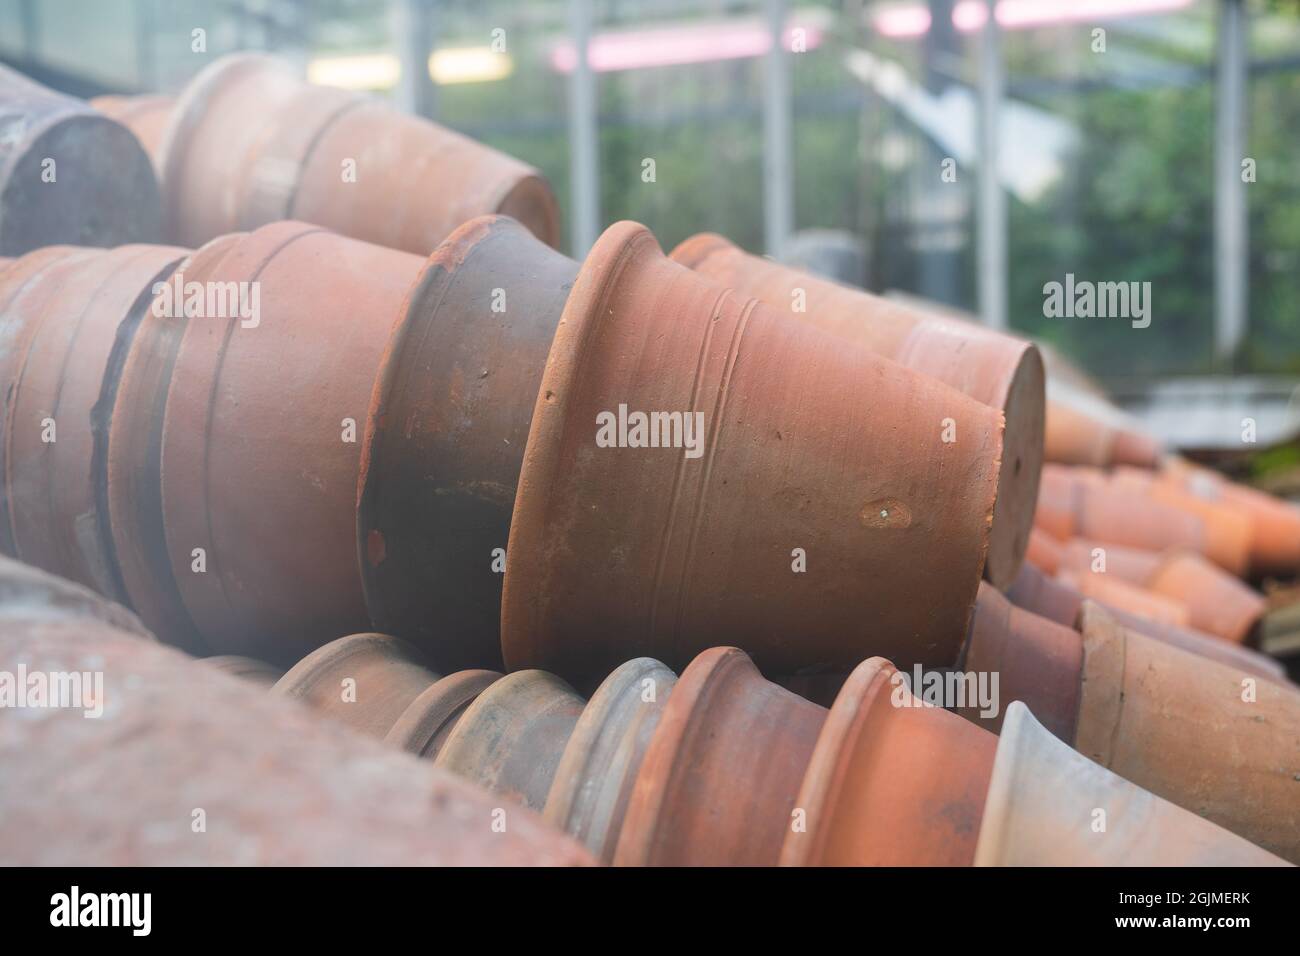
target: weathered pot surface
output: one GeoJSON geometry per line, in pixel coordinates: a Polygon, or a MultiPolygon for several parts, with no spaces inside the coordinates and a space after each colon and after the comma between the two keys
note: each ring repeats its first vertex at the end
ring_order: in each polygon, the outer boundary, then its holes
{"type": "Polygon", "coordinates": [[[429,760],[435,759],[463,714],[478,696],[493,683],[503,676],[498,672],[485,670],[465,670],[442,677],[413,700],[385,736],[386,742],[408,752],[429,760]]]}

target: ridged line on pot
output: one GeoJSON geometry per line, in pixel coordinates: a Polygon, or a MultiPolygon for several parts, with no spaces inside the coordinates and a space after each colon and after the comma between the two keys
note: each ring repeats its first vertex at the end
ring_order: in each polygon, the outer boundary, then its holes
{"type": "Polygon", "coordinates": [[[96,416],[116,387],[115,344],[133,309],[150,296],[154,281],[167,275],[185,251],[161,246],[125,246],[87,256],[67,255],[32,281],[33,295],[18,297],[7,314],[25,328],[5,397],[5,474],[7,517],[13,551],[21,559],[88,586],[118,601],[126,600],[109,533],[104,494],[96,464],[102,446],[101,423],[96,416]]]}
{"type": "Polygon", "coordinates": [[[1300,690],[1274,682],[1252,680],[1238,670],[1184,652],[1125,629],[1094,604],[1085,604],[1081,620],[1085,652],[1082,690],[1074,749],[1136,784],[1226,828],[1265,849],[1293,862],[1300,861],[1300,800],[1296,800],[1300,762],[1300,690]]]}
{"type": "Polygon", "coordinates": [[[1005,432],[985,575],[999,587],[1009,586],[1024,556],[1033,519],[1043,453],[1045,376],[1041,356],[1033,343],[968,323],[928,315],[758,256],[749,255],[721,236],[705,233],[688,239],[671,252],[670,257],[744,296],[761,299],[781,315],[786,314],[863,345],[882,356],[937,379],[1005,414],[1005,432]]]}
{"type": "Polygon", "coordinates": [[[207,277],[210,281],[260,283],[260,323],[245,325],[241,317],[187,320],[168,387],[161,442],[161,498],[167,549],[185,606],[211,649],[277,661],[299,657],[328,638],[367,628],[356,543],[356,500],[365,414],[384,348],[420,264],[418,257],[345,238],[302,223],[278,223],[252,232],[231,247],[207,277]],[[207,570],[195,574],[193,552],[202,548],[207,570]]]}
{"type": "Polygon", "coordinates": [[[266,662],[239,655],[219,655],[199,659],[203,665],[270,690],[286,673],[280,668],[266,662]]]}
{"type": "MultiPolygon", "coordinates": [[[[1273,680],[1286,681],[1286,670],[1279,662],[1263,654],[1189,629],[1147,619],[1103,602],[1098,602],[1125,627],[1184,650],[1237,668],[1247,673],[1273,680]]],[[[1018,606],[1066,626],[1076,627],[1085,598],[1079,591],[1063,582],[1048,577],[1033,567],[1024,566],[1006,595],[1018,606]]]]}
{"type": "Polygon", "coordinates": [[[378,100],[340,90],[308,85],[284,64],[261,54],[240,54],[219,59],[194,78],[178,100],[157,157],[167,198],[170,234],[192,245],[224,232],[260,226],[276,219],[293,218],[314,222],[359,239],[424,255],[466,220],[489,212],[513,215],[550,246],[558,244],[559,210],[547,183],[533,167],[426,120],[406,115],[378,100]]]}
{"type": "Polygon", "coordinates": [[[1286,866],[1286,862],[1213,823],[1148,792],[1080,755],[1042,726],[1022,702],[1010,705],[998,744],[974,861],[976,866],[1286,866]]]}
{"type": "Polygon", "coordinates": [[[492,791],[540,812],[545,803],[564,749],[586,703],[566,682],[544,671],[526,670],[505,675],[483,691],[465,711],[437,754],[434,764],[492,791]]]}
{"type": "Polygon", "coordinates": [[[775,865],[784,836],[794,822],[795,797],[827,711],[765,679],[740,649],[721,647],[705,650],[683,671],[664,708],[642,763],[623,821],[622,831],[614,856],[614,865],[775,865]]]}
{"type": "Polygon", "coordinates": [[[0,816],[4,821],[6,863],[17,865],[181,865],[446,866],[573,865],[593,862],[586,851],[521,808],[512,814],[505,832],[493,827],[495,799],[452,776],[345,729],[324,724],[317,716],[248,684],[225,677],[171,649],[80,620],[45,619],[0,628],[0,669],[64,670],[73,662],[104,672],[104,719],[85,719],[79,708],[51,708],[38,720],[7,720],[0,742],[0,816]],[[205,810],[206,834],[194,835],[192,809],[205,810]]]}
{"type": "Polygon", "coordinates": [[[424,666],[415,648],[395,638],[377,633],[360,633],[337,639],[308,654],[275,683],[273,693],[301,700],[317,710],[369,736],[383,739],[407,709],[439,676],[424,666]]]}
{"type": "Polygon", "coordinates": [[[434,760],[466,710],[481,693],[503,676],[498,672],[478,669],[461,671],[440,678],[412,701],[385,736],[385,742],[422,758],[434,760]]]}
{"type": "Polygon", "coordinates": [[[805,816],[806,829],[788,828],[780,858],[781,865],[964,866],[972,861],[997,739],[946,710],[918,702],[901,682],[901,676],[888,661],[875,657],[860,664],[849,678],[826,717],[795,803],[805,816]]]}
{"type": "Polygon", "coordinates": [[[869,652],[888,653],[902,663],[951,664],[964,637],[987,546],[1000,454],[1001,414],[946,386],[806,324],[787,321],[757,301],[747,301],[666,258],[644,226],[623,222],[606,231],[587,258],[566,304],[537,399],[512,521],[502,613],[503,652],[508,668],[539,665],[578,682],[604,673],[630,656],[649,654],[676,668],[718,640],[741,642],[760,664],[777,673],[850,668],[869,652]],[[681,447],[598,447],[597,425],[607,425],[622,411],[681,415],[680,446],[702,415],[693,458],[681,447]],[[955,420],[960,441],[942,442],[945,418],[955,420]],[[793,573],[797,548],[806,549],[809,573],[793,573]]]}
{"type": "Polygon", "coordinates": [[[1062,740],[1073,740],[1079,701],[1079,689],[1083,660],[1083,643],[1078,631],[1015,606],[992,586],[981,585],[972,627],[959,669],[970,674],[998,674],[997,712],[986,717],[979,702],[969,700],[955,712],[993,733],[998,733],[1006,714],[1006,705],[1017,700],[1027,703],[1040,721],[1062,740]]]}
{"type": "MultiPolygon", "coordinates": [[[[201,657],[211,653],[182,599],[167,546],[161,488],[162,474],[161,451],[167,392],[186,322],[154,313],[152,293],[137,302],[119,328],[110,361],[113,370],[110,387],[96,411],[96,479],[105,496],[99,512],[107,516],[108,536],[123,591],[146,625],[164,641],[201,657]]],[[[187,256],[173,271],[194,281],[206,281],[227,253],[245,237],[241,233],[219,238],[187,256]]]]}
{"type": "Polygon", "coordinates": [[[521,463],[548,349],[579,265],[549,248],[511,218],[482,216],[461,226],[433,253],[411,289],[382,361],[365,426],[357,522],[359,557],[372,627],[415,641],[441,669],[500,665],[501,571],[493,550],[505,551],[521,463]]]}
{"type": "Polygon", "coordinates": [[[154,171],[148,156],[128,129],[81,102],[40,85],[0,64],[0,113],[6,117],[5,146],[0,162],[0,255],[15,256],[40,247],[62,244],[111,247],[129,243],[157,241],[160,237],[160,198],[154,171]]]}
{"type": "Polygon", "coordinates": [[[677,678],[671,670],[651,658],[637,658],[616,668],[590,698],[568,741],[546,801],[543,818],[581,841],[601,863],[612,862],[630,797],[645,754],[677,678]]]}
{"type": "Polygon", "coordinates": [[[68,619],[97,621],[136,638],[151,641],[156,639],[129,610],[80,585],[10,558],[0,555],[0,617],[8,619],[19,618],[31,620],[46,619],[68,619]]]}

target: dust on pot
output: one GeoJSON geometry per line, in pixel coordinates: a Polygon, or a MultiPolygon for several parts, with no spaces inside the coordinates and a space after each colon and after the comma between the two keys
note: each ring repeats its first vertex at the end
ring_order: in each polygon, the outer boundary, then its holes
{"type": "Polygon", "coordinates": [[[425,255],[464,221],[486,213],[514,216],[551,247],[558,243],[559,209],[548,184],[534,168],[428,120],[406,114],[380,100],[344,90],[308,85],[287,64],[262,54],[238,54],[218,59],[194,78],[179,97],[159,151],[168,233],[181,243],[195,245],[227,232],[255,228],[280,219],[298,219],[322,225],[357,239],[425,255]]]}
{"type": "Polygon", "coordinates": [[[158,185],[148,156],[130,130],[82,102],[49,89],[0,64],[0,196],[0,255],[15,256],[40,247],[62,244],[105,247],[160,240],[160,203],[158,185]]]}
{"type": "Polygon", "coordinates": [[[151,641],[156,639],[132,612],[81,585],[8,557],[0,556],[0,617],[15,618],[67,619],[98,622],[136,638],[151,641]]]}
{"type": "Polygon", "coordinates": [[[507,667],[541,666],[578,681],[599,676],[632,655],[649,654],[676,668],[718,640],[736,641],[773,673],[849,669],[868,652],[887,652],[903,663],[952,664],[965,633],[987,546],[1000,454],[1001,414],[949,387],[806,324],[787,321],[759,302],[746,300],[664,257],[648,229],[622,222],[606,231],[587,259],[565,306],[537,399],[512,520],[502,612],[503,651],[507,667]],[[945,420],[955,425],[959,441],[944,442],[945,420]],[[655,414],[654,446],[645,423],[655,414]]]}
{"type": "Polygon", "coordinates": [[[877,354],[937,379],[1004,413],[1005,429],[985,575],[1001,588],[1011,583],[1027,549],[1043,455],[1045,378],[1042,358],[1033,343],[967,323],[927,314],[743,251],[720,235],[702,234],[687,239],[672,252],[670,257],[743,296],[761,299],[775,311],[817,326],[830,333],[861,344],[877,354]]]}

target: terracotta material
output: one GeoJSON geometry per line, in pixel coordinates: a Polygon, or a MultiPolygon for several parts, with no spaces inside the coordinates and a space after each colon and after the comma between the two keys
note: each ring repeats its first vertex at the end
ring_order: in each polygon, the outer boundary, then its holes
{"type": "Polygon", "coordinates": [[[970,636],[959,669],[970,673],[998,674],[998,713],[985,716],[973,701],[955,709],[958,714],[994,733],[999,733],[1010,701],[1025,701],[1037,718],[1062,740],[1072,740],[1079,703],[1079,688],[1083,657],[1083,643],[1078,631],[1017,607],[991,586],[983,585],[980,592],[970,636]]]}
{"type": "Polygon", "coordinates": [[[1075,475],[1059,466],[1044,466],[1035,522],[1038,527],[1062,541],[1075,537],[1155,551],[1182,547],[1203,553],[1206,541],[1204,522],[1198,517],[1113,487],[1104,487],[1075,475]]]}
{"type": "Polygon", "coordinates": [[[1031,529],[1026,559],[1037,568],[1049,574],[1055,574],[1060,567],[1062,556],[1062,545],[1056,538],[1039,528],[1031,529]]]}
{"type": "Polygon", "coordinates": [[[137,617],[128,610],[77,584],[7,557],[0,556],[0,618],[68,619],[101,623],[117,631],[139,639],[154,641],[154,636],[145,629],[137,617]]]}
{"type": "Polygon", "coordinates": [[[462,223],[481,214],[502,213],[518,219],[548,245],[556,245],[559,235],[558,207],[547,183],[534,168],[431,122],[404,114],[379,100],[337,89],[307,85],[285,64],[257,53],[220,58],[199,74],[180,95],[159,152],[167,218],[167,234],[182,244],[197,245],[219,235],[288,218],[313,222],[361,240],[425,255],[462,223]]]}
{"type": "Polygon", "coordinates": [[[203,665],[223,672],[270,690],[284,675],[284,671],[279,667],[251,658],[235,655],[221,655],[199,659],[203,665]]]}
{"type": "Polygon", "coordinates": [[[974,861],[976,866],[1285,866],[1286,862],[1216,825],[1148,792],[1078,754],[1045,728],[1022,702],[1010,705],[998,744],[974,861]]]}
{"type": "Polygon", "coordinates": [[[503,676],[498,672],[485,670],[465,670],[440,678],[412,701],[385,736],[386,742],[410,753],[431,760],[435,759],[463,714],[478,696],[493,683],[503,676]]]}
{"type": "MultiPolygon", "coordinates": [[[[1273,680],[1286,680],[1286,669],[1276,660],[1257,652],[1190,629],[1147,619],[1099,601],[1123,625],[1153,638],[1195,654],[1233,666],[1247,673],[1273,680]]],[[[1017,605],[1061,624],[1073,627],[1078,623],[1079,615],[1085,598],[1078,590],[1060,581],[1047,577],[1033,567],[1024,567],[1007,596],[1017,605]]]]}
{"type": "Polygon", "coordinates": [[[1186,605],[1109,576],[1087,572],[1081,573],[1063,571],[1058,574],[1060,580],[1085,596],[1105,604],[1121,608],[1137,616],[1163,624],[1187,628],[1190,624],[1190,613],[1186,605]]]}
{"type": "Polygon", "coordinates": [[[570,737],[557,768],[543,814],[545,820],[581,841],[601,863],[612,862],[629,801],[645,754],[677,678],[668,668],[651,658],[638,658],[616,668],[590,698],[570,737]]]}
{"type": "Polygon", "coordinates": [[[494,548],[504,552],[524,449],[547,353],[579,264],[551,250],[512,219],[484,216],[460,227],[436,250],[413,285],[383,359],[367,419],[358,514],[358,538],[371,626],[418,642],[442,669],[500,663],[501,572],[494,564],[494,548]]]}
{"type": "Polygon", "coordinates": [[[887,652],[901,662],[951,664],[964,636],[987,545],[1000,451],[1001,414],[940,383],[732,293],[667,259],[644,226],[620,222],[606,231],[587,258],[563,313],[538,396],[513,515],[502,614],[503,653],[508,667],[544,666],[573,680],[596,677],[631,655],[651,653],[672,667],[720,640],[739,641],[772,673],[849,669],[867,652],[887,652]],[[625,413],[699,413],[703,423],[694,458],[682,447],[597,447],[599,416],[607,415],[606,439],[622,405],[625,413]],[[953,418],[961,441],[942,442],[943,419],[953,418]],[[806,549],[809,573],[792,571],[795,548],[806,549]]]}
{"type": "Polygon", "coordinates": [[[1084,677],[1074,746],[1079,752],[1142,787],[1220,825],[1293,863],[1300,859],[1300,800],[1295,799],[1300,769],[1300,690],[1274,682],[1249,680],[1241,671],[1186,653],[1123,628],[1098,607],[1086,604],[1082,616],[1085,651],[1084,677]]]}
{"type": "Polygon", "coordinates": [[[1105,561],[1103,576],[1114,577],[1182,605],[1187,611],[1187,624],[1197,630],[1237,644],[1247,642],[1267,608],[1262,595],[1197,554],[1179,550],[1162,554],[1076,540],[1066,547],[1062,564],[1078,577],[1096,576],[1101,563],[1094,556],[1098,550],[1104,551],[1105,561]]]}
{"type": "Polygon", "coordinates": [[[109,534],[103,485],[97,468],[107,440],[108,422],[103,400],[112,394],[121,339],[129,337],[130,315],[148,300],[154,282],[167,275],[184,251],[159,246],[125,246],[109,251],[64,251],[52,257],[33,252],[18,269],[27,281],[3,283],[12,290],[5,304],[7,326],[0,368],[4,387],[3,428],[4,515],[1,536],[5,549],[28,562],[91,587],[118,601],[126,600],[109,534]]]}
{"type": "Polygon", "coordinates": [[[703,651],[682,673],[667,702],[645,755],[628,805],[614,859],[615,865],[770,865],[777,862],[784,836],[791,826],[799,787],[825,716],[825,710],[764,679],[747,656],[739,649],[719,647],[703,651]]]}
{"type": "Polygon", "coordinates": [[[551,674],[535,670],[514,672],[500,679],[477,696],[446,739],[436,757],[435,764],[500,795],[539,811],[543,808],[562,755],[586,703],[568,684],[551,674]]]}
{"type": "Polygon", "coordinates": [[[424,666],[414,648],[385,634],[362,633],[340,638],[313,651],[296,664],[275,684],[274,692],[285,697],[302,700],[318,711],[372,737],[384,738],[407,709],[439,677],[424,666]]]}
{"type": "Polygon", "coordinates": [[[877,657],[858,665],[825,719],[795,804],[806,813],[807,831],[789,827],[780,856],[781,865],[908,866],[963,866],[972,863],[997,738],[941,708],[922,705],[908,692],[892,665],[877,657]]]}
{"type": "Polygon", "coordinates": [[[1241,508],[1226,501],[1210,501],[1157,478],[1153,472],[1129,468],[1116,470],[1113,480],[1117,487],[1133,489],[1149,499],[1178,509],[1201,518],[1205,531],[1203,551],[1206,557],[1232,575],[1239,577],[1245,575],[1249,568],[1252,530],[1249,517],[1241,508]]]}
{"type": "Polygon", "coordinates": [[[175,97],[161,95],[106,95],[90,99],[91,106],[125,126],[133,133],[147,154],[156,163],[163,138],[175,105],[175,97]]]}
{"type": "Polygon", "coordinates": [[[1121,464],[1149,468],[1156,468],[1164,452],[1163,446],[1156,439],[1137,430],[1106,419],[1117,414],[1108,408],[1088,408],[1098,404],[1096,400],[1081,402],[1058,394],[1054,386],[1047,396],[1044,456],[1046,461],[1071,465],[1089,465],[1099,467],[1121,464]]]}
{"type": "Polygon", "coordinates": [[[50,90],[0,64],[0,114],[4,119],[0,142],[0,255],[13,256],[49,245],[115,246],[135,242],[154,242],[160,238],[159,190],[149,158],[129,130],[83,103],[50,90]]]}
{"type": "Polygon", "coordinates": [[[1005,431],[997,485],[998,489],[985,574],[995,585],[1006,586],[1013,580],[1028,545],[1043,454],[1044,416],[1044,371],[1041,357],[1033,343],[967,323],[927,314],[748,253],[718,235],[700,234],[681,243],[670,257],[743,296],[761,299],[779,314],[790,315],[866,347],[877,354],[935,378],[1004,413],[1005,431]]]}
{"type": "Polygon", "coordinates": [[[208,317],[183,320],[147,314],[123,368],[114,410],[108,457],[110,512],[127,590],[146,621],[175,642],[281,662],[293,661],[329,638],[365,629],[367,622],[357,557],[355,507],[365,415],[385,344],[421,262],[416,257],[343,238],[302,223],[279,223],[242,236],[224,238],[203,248],[176,271],[189,284],[259,283],[259,319],[208,317]],[[194,549],[203,549],[207,570],[195,571],[194,549]]]}
{"type": "Polygon", "coordinates": [[[61,670],[81,665],[104,673],[104,713],[100,719],[85,719],[78,708],[50,709],[38,719],[7,719],[0,740],[0,817],[3,821],[5,863],[25,866],[286,865],[330,866],[571,865],[593,862],[585,850],[522,808],[513,809],[502,832],[495,799],[448,774],[339,727],[325,725],[314,714],[160,646],[108,628],[92,628],[85,622],[42,617],[0,628],[0,669],[61,670]],[[205,833],[195,834],[196,809],[202,809],[205,833]]]}

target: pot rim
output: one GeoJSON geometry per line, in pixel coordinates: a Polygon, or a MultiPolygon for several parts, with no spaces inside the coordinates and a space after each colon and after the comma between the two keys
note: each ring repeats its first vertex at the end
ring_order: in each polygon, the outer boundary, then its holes
{"type": "Polygon", "coordinates": [[[462,715],[478,696],[505,676],[500,672],[482,669],[470,669],[456,672],[436,680],[408,706],[384,737],[384,742],[424,759],[433,759],[437,755],[427,753],[430,742],[452,717],[462,715]]]}
{"type": "Polygon", "coordinates": [[[607,317],[606,303],[612,290],[646,247],[662,257],[662,250],[652,232],[640,223],[624,220],[611,225],[598,239],[582,264],[561,315],[544,369],[526,443],[507,545],[507,568],[503,584],[501,622],[502,654],[507,670],[549,659],[549,655],[539,654],[531,595],[545,561],[542,550],[554,479],[563,468],[561,453],[565,433],[570,423],[570,401],[589,361],[591,344],[602,320],[607,317]]]}
{"type": "Polygon", "coordinates": [[[423,666],[422,658],[414,647],[399,638],[377,632],[360,632],[336,639],[316,649],[295,663],[273,686],[272,693],[292,698],[303,698],[330,669],[349,659],[380,652],[387,657],[394,657],[396,652],[410,662],[423,666]]]}
{"type": "Polygon", "coordinates": [[[733,250],[743,251],[732,241],[718,233],[706,231],[694,234],[681,242],[668,254],[668,258],[693,270],[713,254],[733,250]]]}

